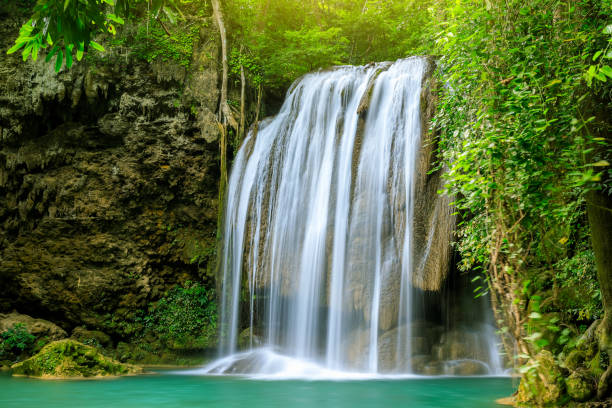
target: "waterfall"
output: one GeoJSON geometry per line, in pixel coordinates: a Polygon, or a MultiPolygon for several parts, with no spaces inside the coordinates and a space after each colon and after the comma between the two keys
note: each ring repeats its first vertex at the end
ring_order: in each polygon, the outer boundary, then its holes
{"type": "MultiPolygon", "coordinates": [[[[257,134],[250,133],[235,158],[227,192],[222,260],[221,354],[227,357],[209,367],[209,372],[258,372],[278,370],[288,359],[335,372],[408,373],[423,371],[412,363],[414,354],[425,353],[415,348],[414,280],[418,280],[413,271],[416,257],[420,271],[429,256],[433,234],[427,232],[423,251],[415,243],[415,203],[418,199],[416,186],[427,176],[418,164],[422,141],[421,94],[429,62],[424,58],[415,57],[388,63],[340,67],[306,75],[292,86],[278,115],[261,123],[257,134]],[[259,351],[237,354],[239,348],[259,351]]],[[[433,216],[430,228],[433,232],[442,221],[450,224],[449,218],[433,216]]],[[[442,210],[451,213],[446,202],[442,210]]]]}

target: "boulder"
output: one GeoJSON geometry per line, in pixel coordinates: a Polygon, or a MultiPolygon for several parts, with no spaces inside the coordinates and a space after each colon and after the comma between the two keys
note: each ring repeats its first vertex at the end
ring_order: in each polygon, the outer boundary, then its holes
{"type": "Polygon", "coordinates": [[[440,375],[444,374],[444,363],[437,361],[432,361],[423,366],[423,370],[418,374],[429,375],[440,375]]]}
{"type": "MultiPolygon", "coordinates": [[[[431,362],[431,356],[427,355],[417,355],[412,357],[410,361],[411,363],[411,368],[414,373],[424,374],[426,370],[426,366],[428,366],[431,362]]],[[[428,368],[429,371],[435,371],[433,366],[428,368]]]]}
{"type": "Polygon", "coordinates": [[[445,374],[451,375],[464,376],[486,375],[489,371],[488,366],[484,363],[480,361],[474,360],[457,360],[453,361],[450,361],[445,364],[445,374]]]}
{"type": "Polygon", "coordinates": [[[441,338],[440,343],[432,348],[432,354],[435,359],[440,360],[466,360],[464,359],[474,360],[487,361],[489,357],[487,344],[479,333],[470,331],[457,329],[443,334],[441,338]]]}
{"type": "Polygon", "coordinates": [[[261,345],[261,339],[254,332],[251,339],[251,328],[245,328],[239,335],[237,341],[239,349],[248,349],[252,347],[257,347],[261,345]]]}
{"type": "MultiPolygon", "coordinates": [[[[404,325],[399,328],[395,328],[384,333],[378,338],[378,345],[379,367],[382,371],[389,371],[406,368],[408,359],[415,357],[429,354],[431,339],[423,336],[411,336],[411,349],[409,355],[398,354],[398,331],[403,331],[407,329],[404,325]]],[[[413,367],[415,363],[411,363],[413,367]]]]}
{"type": "Polygon", "coordinates": [[[79,342],[89,345],[99,345],[103,347],[112,346],[112,341],[110,336],[103,332],[94,330],[88,330],[83,327],[76,327],[72,333],[71,338],[79,342]]]}
{"type": "MultiPolygon", "coordinates": [[[[365,329],[363,330],[354,330],[342,344],[342,349],[344,352],[346,361],[351,362],[351,368],[356,370],[365,369],[370,343],[370,331],[365,329]]],[[[384,356],[381,366],[389,370],[392,364],[391,361],[392,356],[390,354],[387,359],[384,356]]]]}
{"type": "Polygon", "coordinates": [[[60,378],[99,377],[139,374],[143,372],[141,367],[121,363],[103,355],[95,348],[70,339],[66,339],[53,342],[47,345],[36,355],[11,367],[14,375],[22,375],[49,379],[60,378]]]}
{"type": "Polygon", "coordinates": [[[566,400],[564,374],[561,369],[556,363],[553,354],[546,350],[544,350],[528,361],[527,366],[533,367],[523,375],[519,385],[516,400],[518,404],[544,406],[558,406],[563,404],[566,400]]]}
{"type": "Polygon", "coordinates": [[[9,314],[0,314],[0,333],[10,329],[19,324],[23,324],[29,333],[39,338],[46,337],[50,340],[59,340],[67,337],[67,332],[55,324],[46,320],[34,318],[26,315],[13,312],[9,314]]]}
{"type": "Polygon", "coordinates": [[[565,379],[566,386],[568,395],[574,400],[579,401],[586,401],[592,397],[595,393],[595,380],[588,375],[578,372],[573,372],[569,377],[565,379]]]}

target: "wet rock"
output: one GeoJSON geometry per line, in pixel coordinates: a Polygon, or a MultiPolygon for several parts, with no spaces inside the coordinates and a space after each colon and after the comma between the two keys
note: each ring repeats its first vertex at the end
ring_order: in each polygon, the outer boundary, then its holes
{"type": "Polygon", "coordinates": [[[29,359],[11,366],[14,375],[21,375],[51,379],[53,378],[96,377],[138,374],[143,372],[142,368],[135,366],[118,362],[102,355],[96,348],[68,339],[54,342],[47,345],[36,355],[29,359]]]}
{"type": "Polygon", "coordinates": [[[408,356],[398,355],[397,351],[397,342],[398,328],[385,332],[378,340],[378,362],[380,370],[385,372],[394,371],[399,367],[403,367],[405,364],[405,358],[408,356]]]}
{"type": "Polygon", "coordinates": [[[9,314],[0,314],[0,333],[13,328],[16,324],[23,324],[29,333],[39,338],[47,338],[50,340],[59,340],[67,337],[67,332],[55,324],[46,320],[42,319],[33,318],[27,315],[14,312],[9,314]]]}
{"type": "Polygon", "coordinates": [[[445,374],[451,375],[464,376],[486,375],[489,371],[488,366],[484,363],[480,361],[472,360],[458,360],[446,362],[445,367],[445,374]]]}
{"type": "MultiPolygon", "coordinates": [[[[431,356],[427,355],[416,355],[411,358],[411,368],[414,373],[421,374],[425,374],[427,366],[432,363],[431,356]]],[[[427,368],[427,371],[435,371],[433,366],[427,368]]]]}
{"type": "Polygon", "coordinates": [[[259,336],[253,332],[252,332],[251,328],[245,328],[238,336],[237,342],[238,348],[242,350],[260,346],[262,344],[259,336]]]}
{"type": "MultiPolygon", "coordinates": [[[[444,184],[442,176],[447,169],[441,169],[431,172],[435,159],[435,154],[437,147],[437,142],[431,133],[424,135],[418,155],[417,162],[416,178],[414,188],[415,197],[413,222],[414,236],[412,253],[414,265],[412,280],[414,286],[423,290],[439,290],[450,269],[452,254],[451,244],[455,225],[455,218],[449,196],[436,194],[444,184]]],[[[436,110],[438,84],[435,77],[430,73],[435,69],[436,63],[430,58],[428,62],[421,94],[421,115],[422,129],[428,129],[429,124],[436,110]]],[[[402,227],[396,224],[396,229],[402,227]]]]}
{"type": "MultiPolygon", "coordinates": [[[[370,334],[369,330],[355,330],[349,335],[347,340],[343,343],[342,348],[345,354],[345,361],[349,361],[355,366],[353,368],[357,370],[366,368],[366,363],[370,342],[370,334]]],[[[381,360],[379,356],[379,362],[384,369],[385,370],[392,370],[394,366],[391,359],[393,356],[390,347],[387,354],[381,360]]]]}
{"type": "Polygon", "coordinates": [[[444,364],[441,362],[437,361],[433,361],[424,365],[422,372],[420,372],[420,374],[427,375],[441,375],[445,373],[444,370],[444,364]]]}
{"type": "MultiPolygon", "coordinates": [[[[406,353],[398,353],[398,333],[406,330],[405,325],[388,331],[381,335],[378,340],[379,368],[384,371],[392,371],[397,370],[401,371],[407,367],[409,359],[418,355],[425,355],[429,354],[431,340],[423,336],[411,337],[411,347],[409,355],[406,353]]],[[[431,356],[427,359],[431,360],[431,356]]],[[[414,368],[414,361],[412,365],[414,368]]]]}
{"type": "Polygon", "coordinates": [[[462,360],[467,359],[484,361],[488,361],[488,348],[486,342],[479,333],[466,330],[454,330],[443,334],[440,340],[440,344],[436,345],[432,347],[432,356],[438,360],[462,360]]]}

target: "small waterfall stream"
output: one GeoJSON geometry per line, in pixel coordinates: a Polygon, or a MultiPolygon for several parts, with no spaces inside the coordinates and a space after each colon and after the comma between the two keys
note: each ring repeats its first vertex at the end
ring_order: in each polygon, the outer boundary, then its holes
{"type": "MultiPolygon", "coordinates": [[[[424,354],[423,345],[415,346],[415,339],[425,338],[425,344],[440,340],[440,333],[424,338],[414,308],[415,282],[429,277],[416,277],[414,266],[423,274],[426,263],[444,264],[440,255],[432,251],[433,232],[424,231],[425,238],[417,239],[416,224],[421,214],[414,213],[419,197],[417,186],[427,174],[418,163],[423,142],[421,96],[429,60],[415,57],[395,62],[356,67],[346,66],[306,75],[292,86],[278,115],[263,122],[256,136],[250,134],[236,156],[228,187],[222,263],[223,289],[221,309],[222,359],[207,367],[207,372],[282,373],[294,362],[300,362],[300,370],[309,372],[364,373],[427,373],[426,369],[414,366],[414,355],[424,354]]],[[[472,329],[477,342],[484,344],[489,354],[478,358],[491,374],[498,374],[501,369],[491,325],[482,330],[472,329]]],[[[420,206],[440,208],[430,218],[427,230],[437,231],[440,223],[452,224],[448,202],[440,205],[435,197],[420,206]]],[[[461,353],[439,351],[440,357],[455,362],[464,360],[461,353]]],[[[450,248],[450,237],[441,246],[450,248]]],[[[433,349],[430,343],[426,348],[430,356],[433,349]]]]}

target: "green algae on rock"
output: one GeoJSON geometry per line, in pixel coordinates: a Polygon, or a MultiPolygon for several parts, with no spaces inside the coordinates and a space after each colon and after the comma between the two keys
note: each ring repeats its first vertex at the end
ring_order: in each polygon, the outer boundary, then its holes
{"type": "Polygon", "coordinates": [[[132,365],[124,364],[103,355],[94,347],[88,346],[73,340],[67,339],[53,342],[44,347],[38,354],[29,359],[12,366],[13,375],[23,375],[35,377],[50,378],[94,377],[128,375],[139,374],[143,372],[142,368],[132,365]]]}
{"type": "Polygon", "coordinates": [[[532,405],[541,406],[559,406],[564,404],[567,400],[564,378],[564,374],[556,363],[553,354],[546,350],[541,350],[529,363],[533,368],[524,374],[519,385],[516,400],[520,406],[528,406],[532,405]]]}

